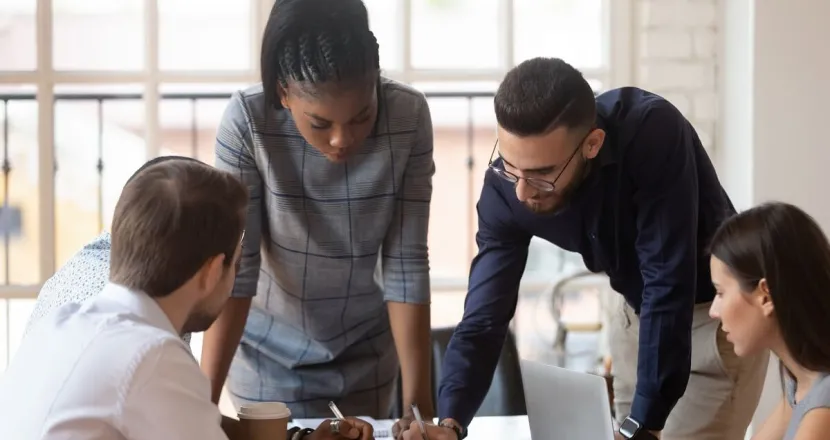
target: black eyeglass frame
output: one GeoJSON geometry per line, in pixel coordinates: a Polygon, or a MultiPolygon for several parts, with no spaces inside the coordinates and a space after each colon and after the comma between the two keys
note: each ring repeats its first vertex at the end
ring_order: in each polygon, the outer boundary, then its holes
{"type": "Polygon", "coordinates": [[[496,167],[493,163],[498,144],[498,138],[495,143],[488,163],[488,169],[503,179],[515,185],[521,180],[524,180],[527,184],[540,191],[545,192],[551,192],[555,191],[557,182],[561,177],[573,159],[582,147],[585,141],[595,128],[593,126],[579,143],[552,182],[545,179],[530,177],[521,177],[504,169],[503,164],[501,168],[496,167]]]}

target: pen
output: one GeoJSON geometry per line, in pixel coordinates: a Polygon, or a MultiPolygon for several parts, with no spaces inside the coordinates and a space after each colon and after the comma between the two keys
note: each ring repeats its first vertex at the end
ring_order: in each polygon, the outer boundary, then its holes
{"type": "Polygon", "coordinates": [[[341,420],[345,419],[345,418],[342,413],[333,401],[330,401],[328,405],[337,419],[341,420]]]}
{"type": "Polygon", "coordinates": [[[426,432],[426,428],[425,424],[418,407],[417,404],[411,404],[411,408],[416,419],[419,425],[422,435],[423,440],[429,440],[426,432]]]}

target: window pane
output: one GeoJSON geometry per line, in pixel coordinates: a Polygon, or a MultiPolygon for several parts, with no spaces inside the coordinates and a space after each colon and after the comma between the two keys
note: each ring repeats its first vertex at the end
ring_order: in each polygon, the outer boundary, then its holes
{"type": "Polygon", "coordinates": [[[498,0],[412,0],[412,64],[415,68],[438,69],[493,69],[499,67],[498,32],[498,0]]]}
{"type": "Polygon", "coordinates": [[[399,1],[391,0],[363,0],[369,12],[370,26],[378,41],[379,45],[380,59],[381,67],[386,70],[398,71],[402,69],[403,64],[401,48],[401,41],[399,1]]]}
{"type": "Polygon", "coordinates": [[[38,156],[37,103],[34,99],[34,87],[18,87],[13,90],[0,88],[0,95],[4,95],[0,102],[0,284],[37,284],[40,280],[38,177],[38,156]]]}
{"type": "Polygon", "coordinates": [[[432,81],[430,82],[419,82],[411,84],[416,88],[426,93],[435,92],[483,92],[495,94],[499,84],[497,81],[466,81],[462,82],[454,81],[450,81],[440,82],[432,81]]]}
{"type": "Polygon", "coordinates": [[[433,292],[431,296],[431,324],[432,328],[442,328],[456,326],[461,320],[463,316],[464,303],[468,289],[441,290],[437,291],[433,288],[433,292]]]}
{"type": "Polygon", "coordinates": [[[0,55],[0,70],[36,70],[36,41],[35,22],[36,0],[3,0],[0,4],[0,55]]]}
{"type": "Polygon", "coordinates": [[[140,70],[144,64],[144,37],[143,0],[54,0],[53,34],[54,66],[56,70],[140,70]]]}
{"type": "Polygon", "coordinates": [[[228,102],[228,98],[231,92],[245,87],[242,85],[236,86],[204,84],[200,85],[184,86],[178,85],[162,88],[162,95],[167,97],[161,100],[159,113],[161,128],[161,154],[166,155],[174,154],[194,157],[209,164],[214,164],[214,145],[217,128],[228,102]],[[228,97],[216,97],[226,93],[228,97]]]}
{"type": "Polygon", "coordinates": [[[514,0],[514,47],[515,59],[517,63],[533,57],[544,56],[561,58],[578,68],[595,68],[605,65],[604,55],[605,33],[603,4],[608,3],[603,0],[514,0]]]}
{"type": "Polygon", "coordinates": [[[472,207],[469,197],[470,184],[469,179],[469,171],[466,165],[468,154],[468,146],[467,131],[462,118],[446,118],[447,115],[467,114],[467,100],[454,98],[429,99],[429,105],[432,113],[434,137],[434,158],[436,165],[436,172],[433,178],[433,190],[431,212],[438,215],[431,215],[428,241],[430,252],[431,277],[437,278],[463,279],[469,270],[471,226],[472,207]]]}
{"type": "Polygon", "coordinates": [[[81,247],[101,232],[102,228],[108,231],[113,210],[125,182],[146,159],[146,149],[143,135],[145,110],[142,101],[132,96],[113,96],[112,91],[135,94],[136,87],[119,86],[105,91],[101,89],[88,89],[72,93],[88,95],[88,99],[80,100],[61,99],[60,92],[56,93],[55,116],[55,142],[57,169],[55,180],[56,216],[56,258],[58,268],[81,247]]]}
{"type": "MultiPolygon", "coordinates": [[[[480,156],[489,154],[495,134],[495,125],[492,107],[492,98],[436,97],[429,98],[434,134],[434,154],[436,165],[436,173],[433,179],[432,214],[430,221],[430,234],[429,238],[431,273],[436,285],[453,281],[465,283],[471,259],[476,251],[474,235],[477,228],[475,206],[481,184],[479,168],[483,166],[480,156]],[[475,159],[472,170],[467,166],[470,155],[475,159]]],[[[466,92],[492,91],[496,87],[494,82],[437,83],[413,83],[417,89],[427,92],[457,92],[462,95],[466,92]]]]}
{"type": "Polygon", "coordinates": [[[243,70],[250,69],[252,65],[252,35],[251,0],[164,0],[159,2],[159,65],[162,70],[243,70]]]}

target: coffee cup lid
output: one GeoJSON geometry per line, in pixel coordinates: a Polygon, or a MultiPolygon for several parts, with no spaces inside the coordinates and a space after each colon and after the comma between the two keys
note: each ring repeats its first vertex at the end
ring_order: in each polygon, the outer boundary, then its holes
{"type": "Polygon", "coordinates": [[[260,402],[258,403],[246,404],[241,406],[238,411],[238,415],[240,418],[257,420],[266,419],[274,419],[287,418],[291,416],[291,412],[284,402],[260,402]]]}

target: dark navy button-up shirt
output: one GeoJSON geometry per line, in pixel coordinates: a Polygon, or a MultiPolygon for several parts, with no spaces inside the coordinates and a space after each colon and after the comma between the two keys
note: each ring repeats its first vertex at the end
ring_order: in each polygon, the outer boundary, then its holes
{"type": "Polygon", "coordinates": [[[488,172],[478,204],[479,228],[476,237],[479,250],[472,264],[464,315],[449,344],[442,369],[444,373],[439,392],[439,417],[451,417],[468,426],[488,390],[508,327],[516,309],[520,279],[525,269],[530,239],[535,235],[567,250],[581,254],[589,271],[606,273],[614,290],[622,294],[640,317],[638,377],[631,415],[648,429],[661,430],[671,410],[685,391],[690,373],[692,316],[695,303],[709,302],[715,297],[710,278],[707,244],[715,230],[734,210],[692,125],[672,104],[656,95],[633,87],[609,91],[597,97],[598,126],[607,132],[605,142],[586,179],[565,207],[552,215],[534,214],[518,201],[513,185],[488,172]]]}

